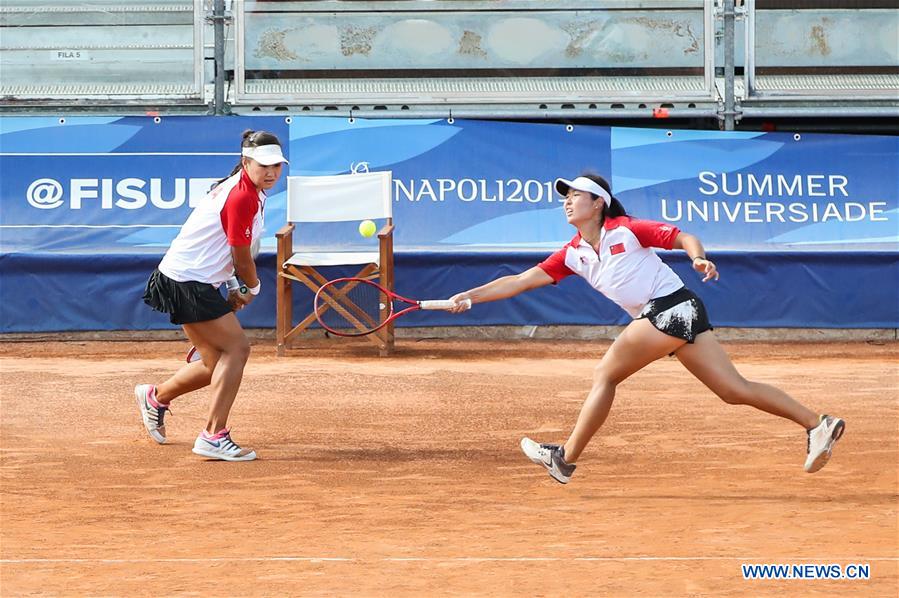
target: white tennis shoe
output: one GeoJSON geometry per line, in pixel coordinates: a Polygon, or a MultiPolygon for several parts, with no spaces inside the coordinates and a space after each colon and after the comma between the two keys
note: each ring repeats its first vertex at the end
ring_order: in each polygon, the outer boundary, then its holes
{"type": "Polygon", "coordinates": [[[228,429],[225,429],[214,435],[209,435],[204,431],[197,437],[192,451],[196,454],[212,459],[231,461],[247,461],[254,460],[258,457],[253,449],[243,449],[232,440],[228,429]]]}
{"type": "Polygon", "coordinates": [[[535,463],[544,466],[551,477],[560,483],[567,484],[570,480],[571,476],[576,468],[575,464],[569,464],[564,461],[564,450],[562,446],[554,444],[541,444],[525,437],[520,442],[521,449],[530,460],[535,463]]]}
{"type": "Polygon", "coordinates": [[[166,436],[164,420],[168,407],[160,405],[155,408],[150,401],[152,396],[155,403],[155,386],[147,384],[143,384],[135,386],[134,392],[140,414],[145,427],[151,438],[160,444],[166,443],[166,436]]]}
{"type": "Polygon", "coordinates": [[[826,465],[831,456],[832,448],[836,441],[840,439],[845,429],[845,424],[843,420],[829,415],[821,415],[819,425],[807,431],[808,436],[807,447],[807,457],[804,468],[806,472],[811,473],[817,472],[826,465]]]}

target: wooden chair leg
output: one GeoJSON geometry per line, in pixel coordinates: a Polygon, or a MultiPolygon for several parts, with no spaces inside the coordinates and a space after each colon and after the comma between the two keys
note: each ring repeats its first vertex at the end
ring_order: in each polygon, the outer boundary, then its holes
{"type": "Polygon", "coordinates": [[[276,282],[276,322],[277,356],[283,356],[290,343],[286,336],[292,325],[292,281],[279,273],[276,282]]]}
{"type": "Polygon", "coordinates": [[[292,326],[292,289],[291,280],[283,276],[285,263],[293,253],[292,244],[292,235],[294,228],[293,224],[288,223],[276,233],[277,248],[276,253],[276,331],[277,355],[282,357],[289,342],[287,336],[292,326]]]}
{"type": "MultiPolygon", "coordinates": [[[[394,292],[394,278],[393,249],[392,236],[381,239],[380,254],[380,284],[389,290],[394,292]]],[[[395,351],[395,342],[394,325],[392,321],[383,330],[383,346],[379,352],[380,356],[389,356],[395,351]]]]}

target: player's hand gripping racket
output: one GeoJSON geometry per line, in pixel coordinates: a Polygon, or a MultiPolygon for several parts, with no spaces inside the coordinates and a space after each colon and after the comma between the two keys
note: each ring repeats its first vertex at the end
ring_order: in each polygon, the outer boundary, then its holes
{"type": "MultiPolygon", "coordinates": [[[[253,299],[248,296],[249,288],[238,279],[236,269],[232,269],[232,275],[225,283],[226,289],[229,296],[228,301],[234,311],[238,311],[244,307],[249,303],[245,298],[253,299]],[[231,293],[236,293],[240,298],[232,298],[231,293]]],[[[255,261],[259,254],[261,245],[261,239],[257,237],[252,242],[250,247],[251,257],[255,261]]]]}
{"type": "MultiPolygon", "coordinates": [[[[339,278],[324,284],[316,293],[314,303],[315,316],[324,329],[336,335],[353,337],[366,335],[375,332],[400,317],[411,312],[421,310],[450,310],[457,306],[455,302],[448,300],[434,300],[418,301],[398,295],[367,279],[355,278],[339,278]]],[[[465,300],[466,310],[471,308],[471,300],[465,300]]]]}

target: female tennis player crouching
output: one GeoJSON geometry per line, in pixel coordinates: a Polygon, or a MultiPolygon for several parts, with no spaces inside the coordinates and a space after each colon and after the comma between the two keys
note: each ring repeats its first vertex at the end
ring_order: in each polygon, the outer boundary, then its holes
{"type": "MultiPolygon", "coordinates": [[[[506,276],[452,297],[458,304],[466,299],[478,303],[508,298],[528,290],[556,283],[573,273],[585,278],[592,287],[619,305],[634,318],[611,345],[595,370],[593,384],[572,432],[564,445],[541,444],[524,437],[521,442],[522,451],[533,461],[546,467],[553,479],[567,484],[585,447],[604,422],[613,402],[617,385],[642,368],[665,355],[674,354],[689,371],[728,404],[745,404],[793,421],[807,429],[806,472],[816,472],[828,462],[833,444],[841,437],[845,426],[841,419],[812,412],[780,390],[766,384],[748,381],[739,374],[713,334],[703,303],[650,248],[683,249],[692,260],[693,269],[703,275],[703,282],[719,279],[715,264],[708,260],[700,240],[669,225],[629,217],[602,177],[586,174],[571,181],[559,178],[554,185],[563,198],[567,220],[579,231],[570,242],[539,265],[515,276],[506,276]]],[[[465,311],[461,305],[453,311],[465,311]]]]}
{"type": "Polygon", "coordinates": [[[192,452],[209,458],[230,461],[248,461],[256,458],[255,451],[242,448],[231,439],[227,419],[241,383],[244,368],[250,353],[249,342],[234,312],[250,303],[261,289],[250,246],[262,233],[265,194],[280,178],[284,159],[278,138],[269,133],[245,131],[241,147],[241,160],[229,177],[222,179],[194,209],[147,283],[144,301],[155,310],[169,313],[172,323],[180,325],[201,356],[200,360],[188,363],[161,385],[141,384],[134,389],[143,422],[150,436],[160,444],[166,441],[164,418],[172,399],[189,392],[212,384],[214,396],[205,428],[196,439],[192,452]],[[230,291],[227,301],[217,288],[235,273],[244,283],[248,292],[230,291]]]}

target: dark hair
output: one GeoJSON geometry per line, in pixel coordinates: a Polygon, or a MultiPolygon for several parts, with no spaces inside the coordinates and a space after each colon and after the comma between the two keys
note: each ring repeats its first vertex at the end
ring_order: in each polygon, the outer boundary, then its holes
{"type": "MultiPolygon", "coordinates": [[[[245,148],[262,146],[267,145],[276,145],[281,146],[281,143],[275,135],[265,131],[255,131],[247,129],[243,132],[242,136],[241,149],[245,148]]],[[[241,170],[242,166],[242,157],[229,175],[217,181],[211,186],[214,188],[241,170]]]]}
{"type": "MultiPolygon", "coordinates": [[[[603,205],[603,218],[613,218],[628,215],[620,201],[612,195],[611,186],[602,176],[592,173],[585,173],[580,175],[591,180],[608,192],[611,197],[611,201],[609,206],[603,205]]],[[[595,200],[598,196],[591,194],[595,200]]]]}

